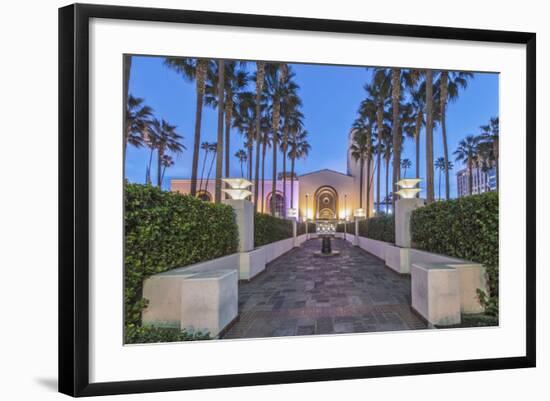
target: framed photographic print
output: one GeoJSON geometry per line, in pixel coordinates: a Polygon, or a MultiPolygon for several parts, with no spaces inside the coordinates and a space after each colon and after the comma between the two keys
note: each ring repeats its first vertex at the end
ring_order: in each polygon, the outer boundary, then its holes
{"type": "Polygon", "coordinates": [[[59,391],[74,396],[83,396],[531,367],[535,366],[535,34],[531,33],[223,13],[77,4],[59,9],[59,391]]]}

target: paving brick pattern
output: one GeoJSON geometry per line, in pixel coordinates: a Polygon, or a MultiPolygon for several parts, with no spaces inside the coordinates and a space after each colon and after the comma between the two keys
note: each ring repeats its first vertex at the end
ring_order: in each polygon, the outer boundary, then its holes
{"type": "Polygon", "coordinates": [[[314,238],[270,263],[264,272],[249,282],[239,283],[239,319],[225,335],[225,339],[344,333],[351,333],[422,329],[427,325],[410,310],[410,278],[396,273],[385,267],[383,261],[341,239],[333,239],[333,250],[340,250],[342,255],[329,258],[314,257],[313,252],[320,250],[320,240],[314,238]]]}

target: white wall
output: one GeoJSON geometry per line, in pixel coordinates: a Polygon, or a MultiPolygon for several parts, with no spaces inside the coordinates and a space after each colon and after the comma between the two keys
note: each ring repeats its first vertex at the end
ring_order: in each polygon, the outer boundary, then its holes
{"type": "MultiPolygon", "coordinates": [[[[8,2],[4,7],[0,24],[3,61],[0,65],[0,101],[3,111],[3,140],[0,146],[0,165],[3,177],[0,201],[2,250],[0,258],[3,286],[0,294],[3,328],[0,332],[1,370],[5,378],[0,393],[4,399],[62,400],[67,398],[56,393],[57,360],[57,141],[57,8],[69,2],[56,0],[44,1],[31,0],[24,2],[8,2]]],[[[272,14],[326,18],[532,31],[538,34],[538,156],[539,206],[550,194],[550,189],[542,183],[541,176],[550,173],[543,157],[550,144],[548,118],[550,87],[547,75],[550,50],[550,27],[544,2],[531,0],[509,2],[464,0],[449,7],[436,0],[378,2],[334,1],[303,2],[284,0],[273,2],[209,0],[102,0],[90,2],[272,14]]],[[[549,274],[540,263],[538,271],[539,368],[535,369],[405,377],[186,392],[185,397],[199,397],[204,400],[230,399],[251,400],[289,400],[307,397],[331,401],[347,394],[359,394],[375,399],[440,400],[443,393],[446,401],[485,399],[520,399],[531,393],[535,399],[543,399],[548,392],[549,360],[547,311],[550,307],[550,294],[542,289],[549,286],[549,274]]],[[[550,248],[541,245],[550,235],[550,222],[546,211],[538,210],[539,261],[550,259],[550,248]]],[[[104,400],[181,400],[182,393],[109,397],[104,400]]]]}

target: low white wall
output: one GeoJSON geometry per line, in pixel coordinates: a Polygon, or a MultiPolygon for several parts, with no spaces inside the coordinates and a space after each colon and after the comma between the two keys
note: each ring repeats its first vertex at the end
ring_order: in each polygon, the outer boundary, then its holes
{"type": "Polygon", "coordinates": [[[250,280],[258,274],[265,270],[266,258],[265,253],[265,249],[261,248],[257,248],[249,252],[244,252],[240,253],[239,279],[244,280],[250,280]]]}
{"type": "Polygon", "coordinates": [[[390,244],[388,243],[360,236],[358,245],[363,249],[381,259],[385,261],[385,247],[390,244]]]}
{"type": "Polygon", "coordinates": [[[387,243],[384,247],[385,256],[384,260],[386,265],[387,266],[398,273],[403,274],[410,273],[410,263],[409,259],[410,253],[410,248],[401,248],[387,243]]]}
{"type": "Polygon", "coordinates": [[[430,323],[434,325],[448,325],[459,324],[461,320],[460,291],[458,272],[455,268],[439,264],[413,263],[411,270],[411,293],[412,307],[430,323]]]}

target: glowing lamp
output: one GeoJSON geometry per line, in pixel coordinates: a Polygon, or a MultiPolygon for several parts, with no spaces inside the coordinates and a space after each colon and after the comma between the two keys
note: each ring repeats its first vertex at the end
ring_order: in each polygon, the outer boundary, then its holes
{"type": "Polygon", "coordinates": [[[229,195],[232,199],[236,200],[240,200],[245,199],[251,195],[252,195],[252,192],[248,190],[244,189],[222,189],[222,193],[223,192],[229,195]]]}
{"type": "Polygon", "coordinates": [[[413,178],[409,179],[402,179],[395,184],[401,188],[415,188],[420,181],[421,183],[421,179],[417,178],[413,178]]]}
{"type": "Polygon", "coordinates": [[[409,179],[402,179],[395,184],[401,188],[395,193],[403,198],[408,199],[414,198],[420,192],[420,188],[417,188],[417,184],[421,183],[421,179],[417,178],[413,178],[409,179]]]}
{"type": "Polygon", "coordinates": [[[420,191],[420,189],[418,188],[403,188],[398,191],[396,191],[396,194],[405,199],[410,199],[415,197],[420,191]]]}
{"type": "Polygon", "coordinates": [[[245,189],[251,186],[252,182],[243,178],[222,178],[222,181],[226,183],[233,189],[245,189]]]}

